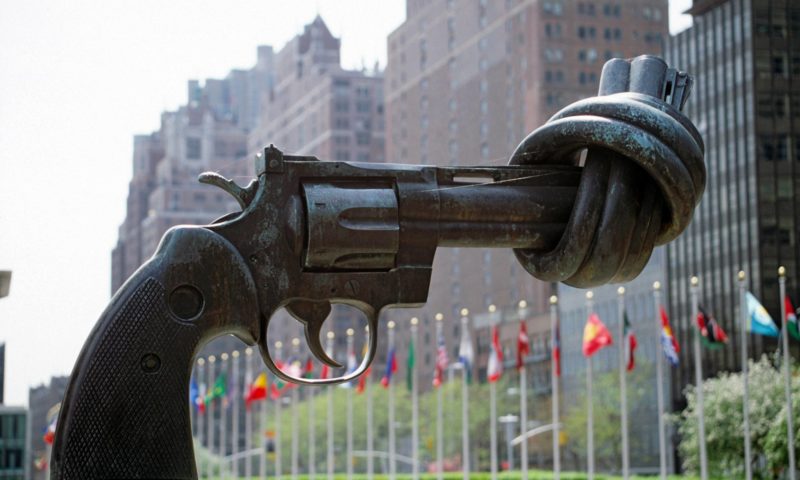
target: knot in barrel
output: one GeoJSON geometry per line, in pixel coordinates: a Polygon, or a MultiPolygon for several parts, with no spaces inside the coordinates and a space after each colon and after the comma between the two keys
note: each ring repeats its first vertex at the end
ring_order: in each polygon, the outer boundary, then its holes
{"type": "Polygon", "coordinates": [[[528,135],[513,153],[509,163],[514,165],[559,164],[583,165],[580,182],[568,223],[556,247],[549,251],[514,249],[517,258],[530,273],[543,281],[561,281],[576,287],[587,287],[631,280],[639,274],[650,258],[653,248],[676,238],[687,226],[704,190],[706,173],[703,158],[703,142],[696,128],[679,110],[635,82],[643,75],[637,68],[652,67],[655,57],[638,57],[631,63],[620,60],[608,62],[602,76],[609,78],[607,70],[626,64],[624,87],[633,90],[590,98],[573,103],[557,113],[544,125],[528,135]],[[636,65],[643,58],[646,64],[636,65]]]}

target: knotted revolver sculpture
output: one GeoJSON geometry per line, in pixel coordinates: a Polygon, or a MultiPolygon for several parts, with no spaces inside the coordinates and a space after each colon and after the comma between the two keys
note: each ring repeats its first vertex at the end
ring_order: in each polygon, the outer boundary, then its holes
{"type": "Polygon", "coordinates": [[[187,392],[194,356],[205,343],[218,335],[233,334],[249,345],[258,344],[266,366],[279,378],[302,383],[330,383],[351,380],[364,372],[376,354],[380,311],[390,306],[420,306],[426,301],[436,247],[511,247],[525,269],[539,279],[582,287],[631,280],[643,269],[654,247],[672,240],[685,229],[704,190],[703,142],[697,130],[680,112],[690,91],[691,79],[654,57],[644,56],[629,61],[614,59],[603,67],[599,96],[570,104],[522,141],[505,167],[446,167],[318,161],[315,157],[288,156],[270,145],[256,159],[256,179],[244,188],[215,174],[203,174],[200,180],[223,188],[237,199],[242,209],[205,226],[180,226],[167,231],[156,252],[117,292],[91,333],[77,361],[61,409],[52,456],[52,479],[120,478],[196,478],[187,392]],[[368,320],[368,352],[356,372],[331,380],[293,379],[275,365],[269,353],[266,333],[272,314],[282,307],[304,325],[308,347],[322,363],[339,366],[321,347],[320,331],[333,303],[347,304],[361,310],[368,320]]]}

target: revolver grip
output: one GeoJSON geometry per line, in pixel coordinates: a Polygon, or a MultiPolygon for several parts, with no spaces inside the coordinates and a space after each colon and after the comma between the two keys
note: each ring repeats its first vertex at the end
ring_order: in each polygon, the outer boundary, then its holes
{"type": "Polygon", "coordinates": [[[232,333],[250,345],[258,338],[259,317],[254,283],[246,264],[233,246],[221,236],[201,227],[177,227],[165,235],[155,255],[122,286],[98,321],[84,346],[74,367],[59,416],[51,458],[51,479],[138,478],[162,478],[189,479],[197,477],[192,441],[188,391],[194,357],[199,348],[211,338],[232,333]]]}

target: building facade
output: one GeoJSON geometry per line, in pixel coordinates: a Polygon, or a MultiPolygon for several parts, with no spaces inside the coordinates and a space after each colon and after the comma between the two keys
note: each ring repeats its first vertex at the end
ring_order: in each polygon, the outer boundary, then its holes
{"type": "Polygon", "coordinates": [[[27,410],[23,407],[15,407],[0,405],[0,479],[6,480],[24,480],[28,474],[29,466],[26,462],[27,428],[27,410]]]}
{"type": "Polygon", "coordinates": [[[29,449],[27,465],[32,466],[30,480],[48,480],[48,471],[45,467],[49,453],[48,445],[45,443],[43,435],[48,426],[48,415],[62,400],[69,382],[69,376],[51,377],[49,384],[43,384],[29,389],[28,411],[29,419],[29,449]]]}
{"type": "MultiPolygon", "coordinates": [[[[606,59],[661,52],[667,29],[667,2],[663,0],[620,1],[448,0],[408,0],[406,21],[389,35],[386,79],[387,131],[387,162],[452,166],[505,164],[520,140],[561,108],[574,101],[596,94],[600,71],[606,59]]],[[[394,313],[405,326],[412,315],[422,319],[422,331],[430,330],[436,312],[445,314],[447,347],[456,359],[460,334],[459,311],[466,306],[471,313],[479,360],[476,364],[483,366],[488,352],[490,317],[486,312],[490,305],[510,313],[497,318],[507,319],[508,326],[501,325],[503,349],[516,350],[517,304],[525,299],[528,329],[549,342],[549,299],[556,287],[533,279],[518,263],[510,250],[451,248],[437,251],[428,303],[423,309],[394,313]]],[[[549,372],[549,357],[541,364],[531,354],[528,385],[536,385],[538,371],[549,372]]],[[[421,372],[431,372],[435,354],[417,354],[422,364],[421,372]]],[[[435,352],[436,339],[422,338],[418,352],[435,352]]],[[[550,397],[549,382],[544,382],[540,400],[531,395],[531,403],[550,397]]],[[[419,384],[430,385],[428,377],[419,384]]]]}
{"type": "Polygon", "coordinates": [[[119,229],[118,242],[112,253],[112,294],[143,263],[153,254],[163,234],[174,225],[207,223],[224,214],[239,210],[235,200],[220,190],[198,183],[198,173],[211,170],[217,171],[231,178],[252,177],[252,161],[247,161],[247,134],[255,125],[260,106],[272,87],[273,77],[273,51],[271,47],[260,46],[256,65],[248,70],[234,70],[224,79],[208,79],[202,87],[196,80],[188,81],[187,104],[175,111],[162,113],[160,129],[152,134],[134,136],[132,179],[129,184],[126,217],[119,229]]]}
{"type": "MultiPolygon", "coordinates": [[[[797,303],[800,268],[800,211],[797,207],[800,188],[800,31],[800,4],[787,0],[696,1],[689,12],[694,18],[692,27],[668,40],[667,60],[695,76],[695,86],[685,112],[698,128],[704,140],[708,180],[704,196],[687,231],[668,247],[669,306],[678,339],[682,345],[690,346],[694,327],[690,309],[689,280],[694,274],[700,278],[699,305],[713,314],[730,338],[724,349],[703,351],[703,370],[707,377],[722,371],[740,370],[740,341],[742,334],[748,334],[749,356],[753,358],[777,350],[777,340],[742,332],[739,311],[737,271],[744,270],[747,275],[747,288],[757,296],[778,324],[781,320],[777,273],[780,264],[787,268],[787,293],[797,303]]],[[[686,385],[694,383],[694,360],[690,347],[682,352],[682,365],[672,378],[673,406],[677,409],[685,405],[682,393],[686,385]]]]}

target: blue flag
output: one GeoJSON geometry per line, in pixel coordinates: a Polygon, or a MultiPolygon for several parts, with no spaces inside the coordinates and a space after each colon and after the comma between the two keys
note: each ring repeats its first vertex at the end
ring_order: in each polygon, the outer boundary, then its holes
{"type": "Polygon", "coordinates": [[[746,299],[749,322],[747,323],[748,331],[755,334],[772,337],[779,337],[779,330],[771,317],[765,308],[760,303],[752,293],[746,292],[746,299]]]}
{"type": "Polygon", "coordinates": [[[197,401],[199,394],[199,389],[196,381],[193,377],[190,383],[190,388],[189,397],[190,403],[195,409],[199,408],[197,401]]]}

